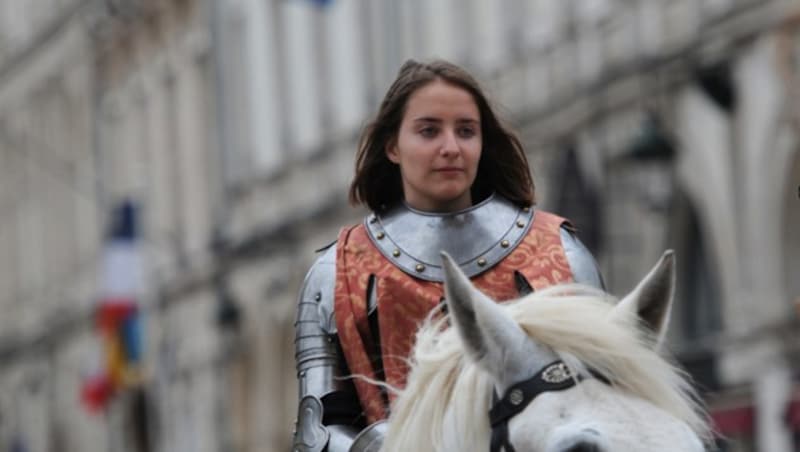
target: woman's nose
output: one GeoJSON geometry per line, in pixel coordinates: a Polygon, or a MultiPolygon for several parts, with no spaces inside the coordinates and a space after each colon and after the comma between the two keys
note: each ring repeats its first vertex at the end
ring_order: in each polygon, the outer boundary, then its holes
{"type": "Polygon", "coordinates": [[[444,154],[448,155],[460,152],[460,148],[455,131],[448,131],[444,133],[444,142],[442,143],[441,152],[444,154]]]}

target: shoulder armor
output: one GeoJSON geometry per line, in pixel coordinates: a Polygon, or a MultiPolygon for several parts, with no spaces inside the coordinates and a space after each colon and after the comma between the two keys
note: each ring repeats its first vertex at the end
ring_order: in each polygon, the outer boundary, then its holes
{"type": "Polygon", "coordinates": [[[572,273],[573,279],[576,283],[589,285],[597,288],[603,290],[605,289],[604,283],[594,258],[590,252],[577,237],[574,233],[562,226],[560,232],[562,244],[572,273]]]}
{"type": "Polygon", "coordinates": [[[336,246],[328,246],[317,259],[308,272],[301,290],[299,302],[301,306],[298,312],[298,322],[301,315],[306,319],[316,317],[323,330],[330,334],[336,333],[336,325],[334,315],[334,295],[336,272],[335,262],[336,258],[336,246]]]}

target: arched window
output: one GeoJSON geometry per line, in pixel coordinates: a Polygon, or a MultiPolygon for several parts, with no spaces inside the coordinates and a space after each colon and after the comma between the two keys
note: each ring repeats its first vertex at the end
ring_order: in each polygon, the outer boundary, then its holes
{"type": "Polygon", "coordinates": [[[597,187],[593,187],[581,169],[578,154],[574,146],[570,145],[563,154],[563,159],[561,163],[560,178],[556,183],[555,191],[556,195],[556,212],[569,219],[579,231],[579,238],[595,256],[600,252],[602,233],[602,223],[600,201],[597,187]]]}
{"type": "Polygon", "coordinates": [[[719,389],[719,381],[716,374],[714,339],[722,330],[721,307],[721,298],[717,267],[709,248],[710,244],[705,238],[701,221],[691,201],[678,189],[674,203],[670,239],[671,245],[676,251],[678,273],[672,329],[674,334],[672,338],[680,361],[692,375],[702,391],[719,389]]]}

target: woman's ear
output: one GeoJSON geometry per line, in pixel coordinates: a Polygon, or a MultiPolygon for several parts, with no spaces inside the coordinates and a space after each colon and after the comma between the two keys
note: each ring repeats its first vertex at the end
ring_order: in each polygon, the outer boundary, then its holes
{"type": "Polygon", "coordinates": [[[400,157],[397,153],[397,137],[396,137],[386,142],[386,149],[383,150],[390,162],[399,165],[400,163],[400,157]]]}
{"type": "Polygon", "coordinates": [[[385,149],[385,153],[388,159],[395,164],[399,164],[399,156],[397,151],[396,140],[391,140],[393,141],[388,142],[385,149]]]}

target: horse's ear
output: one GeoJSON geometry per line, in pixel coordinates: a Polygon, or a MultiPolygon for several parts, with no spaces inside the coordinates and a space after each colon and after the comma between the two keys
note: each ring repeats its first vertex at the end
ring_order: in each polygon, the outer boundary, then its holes
{"type": "Polygon", "coordinates": [[[495,303],[474,287],[460,268],[446,252],[442,252],[444,275],[445,300],[453,324],[459,333],[469,353],[475,361],[479,362],[487,358],[489,351],[491,339],[487,335],[497,334],[503,331],[513,330],[514,324],[500,309],[496,309],[495,303]]]}
{"type": "Polygon", "coordinates": [[[637,286],[634,290],[622,299],[615,309],[616,312],[627,311],[635,312],[647,328],[655,335],[656,345],[660,346],[665,337],[675,290],[675,258],[672,250],[667,250],[654,267],[637,286]]]}
{"type": "Polygon", "coordinates": [[[494,376],[501,387],[510,385],[518,381],[528,378],[541,367],[554,360],[555,356],[549,348],[543,347],[531,340],[521,328],[502,307],[475,288],[458,266],[447,253],[441,252],[444,274],[445,298],[452,323],[462,339],[469,355],[480,365],[494,376]]]}

